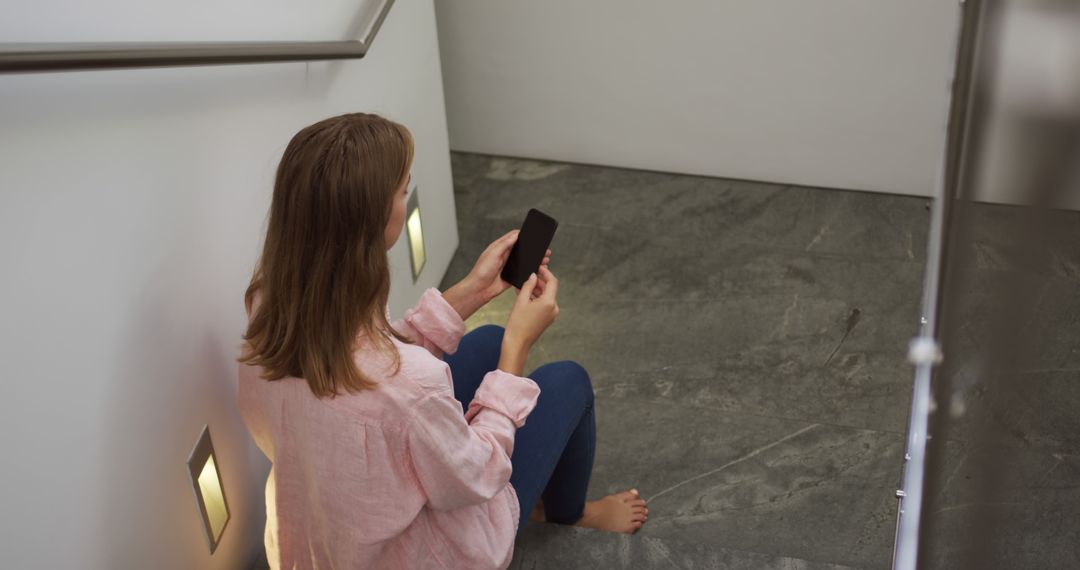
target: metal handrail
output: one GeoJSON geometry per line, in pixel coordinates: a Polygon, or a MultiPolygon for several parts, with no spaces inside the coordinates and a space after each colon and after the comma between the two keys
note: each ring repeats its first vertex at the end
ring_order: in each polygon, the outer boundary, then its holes
{"type": "Polygon", "coordinates": [[[365,56],[395,0],[384,0],[361,40],[292,42],[181,42],[177,43],[145,42],[65,44],[57,43],[33,44],[0,44],[0,73],[48,72],[109,69],[240,64],[359,59],[365,56]]]}
{"type": "MultiPolygon", "coordinates": [[[[974,73],[979,45],[986,0],[967,0],[960,3],[959,31],[954,48],[955,55],[945,153],[935,190],[931,216],[919,333],[917,339],[940,351],[942,300],[949,263],[948,254],[952,232],[953,203],[957,198],[968,148],[971,120],[974,73]]],[[[898,506],[892,570],[917,570],[920,556],[926,545],[919,542],[923,535],[923,508],[928,496],[926,492],[927,467],[933,380],[935,376],[936,358],[914,359],[915,369],[911,407],[909,414],[901,489],[897,491],[898,506]]]]}

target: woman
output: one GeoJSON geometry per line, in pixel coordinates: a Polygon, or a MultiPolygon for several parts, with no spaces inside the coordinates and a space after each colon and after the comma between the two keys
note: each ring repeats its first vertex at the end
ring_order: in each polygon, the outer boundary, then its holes
{"type": "Polygon", "coordinates": [[[389,283],[387,252],[402,232],[413,149],[411,134],[402,126],[374,115],[350,114],[324,120],[300,131],[287,146],[277,172],[264,250],[245,297],[250,319],[240,366],[239,404],[244,420],[258,445],[273,463],[266,487],[267,522],[264,542],[272,568],[504,568],[509,565],[516,533],[530,513],[535,519],[622,532],[635,532],[647,518],[645,503],[635,490],[585,502],[595,443],[592,390],[585,370],[571,362],[550,364],[522,377],[529,349],[556,317],[558,282],[545,263],[519,291],[505,329],[487,326],[463,336],[465,318],[509,287],[498,277],[518,233],[508,233],[487,247],[468,276],[444,293],[428,289],[403,321],[390,324],[386,310],[389,283]]]}

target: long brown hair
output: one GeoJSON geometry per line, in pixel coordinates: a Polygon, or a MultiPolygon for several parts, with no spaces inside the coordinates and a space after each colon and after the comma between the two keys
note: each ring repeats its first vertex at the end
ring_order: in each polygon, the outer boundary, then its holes
{"type": "Polygon", "coordinates": [[[396,370],[401,361],[391,337],[408,342],[389,325],[386,313],[390,282],[385,236],[396,190],[405,182],[411,168],[414,148],[412,136],[404,126],[372,114],[355,113],[329,118],[302,129],[289,142],[277,170],[265,244],[244,299],[250,314],[257,296],[258,300],[244,337],[247,342],[239,362],[261,367],[263,379],[275,380],[290,376],[305,379],[316,397],[335,397],[342,389],[353,394],[376,385],[357,368],[353,355],[359,337],[390,354],[396,370]]]}

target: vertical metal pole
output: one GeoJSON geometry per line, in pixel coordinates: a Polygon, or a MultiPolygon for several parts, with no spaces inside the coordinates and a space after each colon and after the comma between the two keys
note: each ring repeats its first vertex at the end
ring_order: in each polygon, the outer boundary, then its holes
{"type": "Polygon", "coordinates": [[[915,570],[918,565],[920,529],[925,489],[929,415],[931,411],[931,384],[935,364],[939,358],[939,304],[946,271],[953,203],[956,198],[969,118],[975,55],[981,22],[982,0],[960,0],[960,28],[955,49],[955,64],[952,82],[952,95],[944,154],[932,205],[926,269],[923,294],[923,310],[918,337],[913,341],[909,357],[915,366],[914,381],[905,452],[905,461],[901,487],[896,493],[898,504],[897,524],[893,557],[893,570],[915,570]]]}

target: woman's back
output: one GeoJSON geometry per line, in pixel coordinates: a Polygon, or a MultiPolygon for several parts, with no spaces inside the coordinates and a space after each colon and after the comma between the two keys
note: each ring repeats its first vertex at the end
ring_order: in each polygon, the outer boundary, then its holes
{"type": "Polygon", "coordinates": [[[545,383],[564,392],[545,407],[541,423],[524,432],[525,452],[514,456],[515,437],[538,402],[539,385],[522,376],[529,349],[556,317],[558,281],[543,262],[521,288],[507,324],[505,341],[484,342],[484,354],[497,350],[495,360],[466,365],[461,357],[451,359],[464,378],[456,390],[443,353],[454,354],[464,334],[464,319],[511,286],[499,277],[518,235],[510,231],[486,249],[468,277],[442,294],[430,288],[400,323],[390,323],[386,311],[390,284],[387,251],[399,238],[404,225],[413,149],[412,137],[402,125],[360,112],[327,119],[300,130],[287,145],[278,169],[263,250],[244,298],[250,315],[240,362],[239,408],[248,429],[273,465],[266,484],[266,551],[273,569],[425,568],[504,568],[509,566],[519,522],[544,500],[543,511],[548,520],[631,533],[645,521],[644,502],[630,492],[585,503],[595,444],[591,386],[583,369],[574,364],[566,375],[537,371],[545,383]]]}
{"type": "MultiPolygon", "coordinates": [[[[328,398],[316,397],[305,380],[291,377],[269,382],[259,376],[259,367],[240,364],[239,405],[242,417],[260,448],[274,464],[266,486],[267,516],[265,544],[273,568],[501,568],[509,564],[519,513],[516,495],[508,483],[509,451],[494,443],[513,434],[514,422],[502,413],[485,423],[483,438],[470,433],[455,399],[449,366],[437,356],[454,350],[464,331],[463,322],[433,289],[394,327],[417,342],[416,346],[394,341],[400,357],[400,369],[393,374],[393,360],[376,347],[360,346],[354,360],[366,375],[380,383],[375,389],[328,398]]],[[[535,400],[535,385],[509,378],[503,381],[506,397],[530,409],[535,400]]]]}

